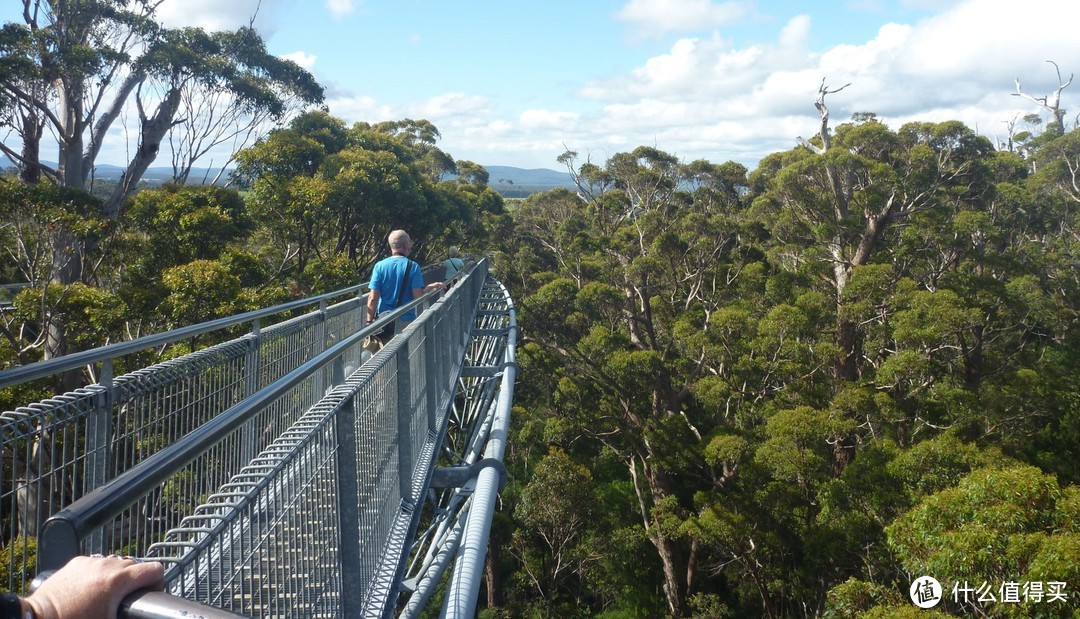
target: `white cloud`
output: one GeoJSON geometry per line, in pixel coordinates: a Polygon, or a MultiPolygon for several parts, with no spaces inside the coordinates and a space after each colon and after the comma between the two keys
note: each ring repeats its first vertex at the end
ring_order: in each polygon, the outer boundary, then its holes
{"type": "MultiPolygon", "coordinates": [[[[816,52],[807,47],[816,25],[805,14],[792,18],[777,34],[774,43],[761,42],[739,47],[717,35],[679,39],[664,53],[650,58],[622,76],[594,81],[579,89],[578,95],[601,104],[603,112],[575,123],[584,132],[568,139],[580,145],[607,146],[651,144],[684,157],[723,160],[734,157],[751,162],[769,153],[794,147],[796,136],[813,134],[819,121],[813,105],[822,81],[832,89],[851,83],[849,87],[827,97],[834,127],[856,112],[873,112],[894,128],[913,120],[937,122],[956,119],[987,135],[1003,132],[1003,122],[1038,109],[1012,94],[1014,78],[1020,77],[1026,91],[1038,96],[1049,94],[1060,84],[1047,58],[1062,66],[1062,81],[1079,68],[1068,63],[1080,55],[1080,37],[1075,37],[1075,24],[1080,22],[1080,3],[1049,0],[1027,0],[1023,14],[1049,16],[1034,30],[1017,24],[1017,8],[1011,0],[950,0],[936,16],[913,24],[883,24],[874,37],[816,52]]],[[[672,4],[653,0],[632,0],[619,15],[639,23],[652,18],[658,31],[677,29],[683,17],[666,16],[661,6],[681,6],[703,23],[714,4],[687,0],[672,4]]]]}
{"type": "Polygon", "coordinates": [[[523,111],[520,117],[520,126],[524,129],[528,130],[545,129],[561,129],[566,128],[576,123],[580,116],[580,114],[572,112],[562,112],[546,110],[532,109],[523,111]]]}
{"type": "Polygon", "coordinates": [[[370,96],[347,96],[338,94],[327,97],[326,104],[331,114],[343,120],[350,125],[357,122],[365,122],[374,123],[392,120],[400,120],[403,116],[400,111],[390,106],[380,103],[370,96]]]}
{"type": "Polygon", "coordinates": [[[805,15],[799,15],[789,21],[781,31],[779,39],[779,43],[781,47],[790,48],[804,48],[811,29],[811,20],[809,16],[805,15]]]}
{"type": "Polygon", "coordinates": [[[309,72],[313,71],[317,60],[317,56],[309,54],[303,51],[299,51],[283,55],[282,57],[295,63],[309,72]]]}
{"type": "Polygon", "coordinates": [[[749,13],[753,3],[739,0],[715,3],[711,0],[630,0],[617,13],[618,19],[631,23],[639,34],[657,36],[670,32],[678,32],[707,30],[732,23],[749,13]]]}
{"type": "Polygon", "coordinates": [[[411,117],[428,119],[440,126],[436,119],[468,118],[469,117],[489,115],[491,111],[491,102],[485,97],[454,92],[435,96],[417,105],[410,106],[409,112],[411,117]]]}
{"type": "MultiPolygon", "coordinates": [[[[526,110],[502,109],[490,98],[466,92],[445,93],[414,104],[393,104],[342,92],[340,86],[327,84],[330,112],[350,122],[425,118],[436,124],[443,136],[441,147],[455,157],[486,163],[559,168],[554,159],[567,148],[591,154],[594,162],[642,144],[654,145],[684,159],[735,160],[751,165],[768,153],[793,148],[796,136],[810,137],[819,122],[813,105],[823,78],[829,87],[850,86],[827,98],[834,125],[845,121],[855,112],[874,112],[895,129],[905,122],[959,120],[989,136],[1004,132],[1003,121],[1038,110],[1033,104],[1012,95],[1014,78],[1020,78],[1026,92],[1039,96],[1051,94],[1059,82],[1048,59],[1059,62],[1065,80],[1080,67],[1069,64],[1080,55],[1080,37],[1075,37],[1075,24],[1080,22],[1080,2],[1024,0],[1023,15],[1054,16],[1031,24],[1023,23],[1013,0],[933,0],[938,15],[920,22],[885,25],[865,40],[851,40],[823,51],[809,47],[825,28],[844,25],[817,23],[807,15],[796,15],[774,32],[773,39],[739,44],[731,27],[751,22],[750,3],[709,0],[626,0],[615,16],[641,34],[687,33],[625,73],[583,83],[576,90],[577,100],[561,104],[531,102],[526,110]]],[[[246,24],[257,0],[234,0],[223,7],[220,0],[166,0],[164,7],[201,25],[230,22],[230,27],[246,24]]],[[[263,0],[260,18],[271,19],[280,4],[296,0],[263,0]]],[[[325,5],[332,11],[352,11],[356,0],[330,0],[325,5]]],[[[311,70],[317,58],[301,51],[286,56],[311,70]]]]}
{"type": "Polygon", "coordinates": [[[681,100],[702,98],[703,94],[715,95],[719,91],[728,94],[735,94],[748,88],[759,79],[762,70],[759,66],[762,49],[755,47],[735,49],[727,42],[715,35],[709,39],[688,38],[676,41],[669,53],[651,58],[642,66],[634,69],[628,76],[590,83],[580,90],[580,96],[601,101],[629,101],[642,98],[681,100]]]}
{"type": "Polygon", "coordinates": [[[208,31],[232,30],[251,24],[253,19],[255,27],[265,38],[276,29],[274,25],[282,0],[232,0],[225,2],[218,0],[164,0],[157,10],[157,16],[167,27],[200,27],[208,31]]]}
{"type": "Polygon", "coordinates": [[[330,12],[333,19],[340,20],[352,13],[356,10],[353,0],[326,0],[325,5],[330,12]]]}

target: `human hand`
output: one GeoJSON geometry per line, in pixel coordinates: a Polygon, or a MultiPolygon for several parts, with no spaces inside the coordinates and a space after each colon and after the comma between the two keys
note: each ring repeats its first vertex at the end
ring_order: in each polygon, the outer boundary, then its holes
{"type": "Polygon", "coordinates": [[[157,562],[137,562],[130,558],[77,556],[43,582],[25,601],[32,608],[37,619],[115,618],[122,599],[140,589],[162,590],[164,585],[164,566],[157,562]]]}

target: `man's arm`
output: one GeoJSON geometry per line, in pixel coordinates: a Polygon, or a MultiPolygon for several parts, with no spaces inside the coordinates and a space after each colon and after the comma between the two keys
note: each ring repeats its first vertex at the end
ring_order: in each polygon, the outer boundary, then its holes
{"type": "Polygon", "coordinates": [[[445,285],[445,282],[440,281],[436,282],[433,282],[421,288],[414,288],[412,292],[414,299],[418,298],[422,296],[426,293],[436,289],[445,285]]]}
{"type": "Polygon", "coordinates": [[[376,289],[371,289],[369,293],[366,307],[367,315],[367,322],[370,323],[375,319],[379,301],[379,291],[376,289]]]}

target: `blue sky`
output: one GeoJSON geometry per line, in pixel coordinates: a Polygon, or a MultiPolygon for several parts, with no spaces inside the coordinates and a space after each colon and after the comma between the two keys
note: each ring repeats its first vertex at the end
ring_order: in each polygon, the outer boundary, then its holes
{"type": "MultiPolygon", "coordinates": [[[[237,0],[163,0],[161,15],[168,25],[198,25],[212,30],[246,24],[258,5],[256,24],[271,52],[302,63],[326,87],[330,112],[348,122],[427,118],[442,134],[441,148],[455,158],[490,165],[561,169],[555,160],[567,147],[598,163],[640,145],[656,146],[685,160],[738,161],[752,168],[763,155],[792,148],[800,136],[811,137],[819,121],[813,104],[823,80],[831,87],[851,85],[827,99],[835,125],[856,112],[874,112],[894,129],[909,121],[961,120],[994,140],[1006,138],[1009,124],[1040,108],[1015,94],[1015,79],[1020,77],[1024,92],[1045,97],[1060,85],[1050,59],[1060,64],[1063,81],[1080,69],[1080,2],[1061,0],[581,0],[237,0]]],[[[1080,99],[1079,82],[1063,91],[1066,108],[1080,99]]],[[[110,145],[118,155],[126,145],[110,145]]]]}

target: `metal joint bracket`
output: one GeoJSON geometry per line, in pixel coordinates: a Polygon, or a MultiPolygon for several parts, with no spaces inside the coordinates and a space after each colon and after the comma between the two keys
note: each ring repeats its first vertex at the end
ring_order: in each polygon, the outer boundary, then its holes
{"type": "Polygon", "coordinates": [[[431,483],[432,488],[458,488],[463,487],[477,478],[481,470],[488,467],[494,468],[499,475],[499,489],[502,490],[506,483],[508,474],[503,461],[493,458],[486,458],[468,466],[437,467],[433,472],[431,483]]]}

